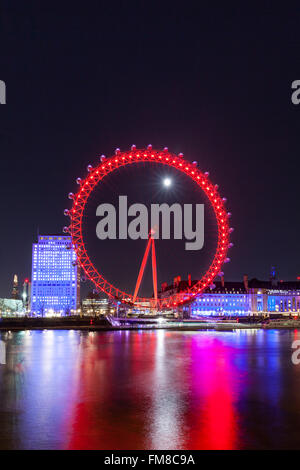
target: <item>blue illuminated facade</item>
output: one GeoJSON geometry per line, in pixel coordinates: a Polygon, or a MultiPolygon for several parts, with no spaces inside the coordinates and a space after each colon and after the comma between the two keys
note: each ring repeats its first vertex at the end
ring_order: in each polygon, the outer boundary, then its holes
{"type": "Polygon", "coordinates": [[[251,300],[249,296],[245,291],[234,291],[215,293],[216,292],[206,293],[196,299],[191,306],[191,316],[214,315],[220,316],[241,315],[251,315],[251,300]]]}
{"type": "MultiPolygon", "coordinates": [[[[262,281],[255,279],[248,280],[248,276],[244,274],[244,278],[242,282],[226,282],[222,279],[204,291],[201,295],[197,296],[193,302],[183,307],[184,316],[195,318],[205,316],[246,316],[250,315],[259,316],[264,316],[280,314],[284,316],[300,316],[300,280],[294,281],[280,281],[276,279],[273,273],[269,281],[262,281]]],[[[176,293],[185,292],[197,281],[181,281],[176,285],[168,286],[159,293],[161,297],[176,293]]]]}
{"type": "Polygon", "coordinates": [[[261,281],[254,279],[250,281],[246,280],[242,283],[225,283],[223,286],[218,283],[214,289],[207,290],[190,305],[190,315],[194,317],[205,315],[220,315],[228,316],[233,315],[237,316],[244,315],[259,315],[280,314],[288,316],[293,315],[299,316],[300,312],[300,281],[294,281],[288,282],[280,281],[261,281]]]}
{"type": "Polygon", "coordinates": [[[80,297],[80,286],[79,271],[76,261],[76,254],[70,236],[51,235],[47,236],[38,236],[38,243],[33,244],[32,255],[32,278],[31,301],[31,313],[36,315],[47,316],[53,314],[67,315],[75,312],[79,305],[80,297]]]}
{"type": "Polygon", "coordinates": [[[229,282],[225,284],[222,282],[217,282],[213,287],[206,290],[202,295],[198,296],[190,306],[190,315],[194,317],[206,315],[225,316],[231,316],[250,315],[252,310],[251,299],[247,290],[243,283],[239,282],[229,282]]]}

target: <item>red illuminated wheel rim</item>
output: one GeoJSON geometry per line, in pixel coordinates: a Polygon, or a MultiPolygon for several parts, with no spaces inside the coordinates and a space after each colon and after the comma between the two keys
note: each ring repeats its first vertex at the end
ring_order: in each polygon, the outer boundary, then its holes
{"type": "MultiPolygon", "coordinates": [[[[83,180],[76,180],[80,185],[79,191],[75,195],[70,193],[69,197],[74,201],[71,209],[64,212],[70,217],[71,225],[63,230],[70,233],[77,256],[77,260],[88,279],[92,281],[97,289],[102,291],[112,298],[126,304],[133,305],[133,295],[125,292],[106,280],[93,264],[88,255],[83,238],[82,227],[83,214],[90,195],[97,185],[101,183],[104,177],[123,166],[147,162],[160,163],[176,169],[188,175],[204,192],[212,205],[217,222],[218,234],[217,248],[212,262],[208,269],[199,281],[184,292],[174,294],[158,300],[157,308],[172,308],[190,301],[213,283],[216,276],[220,273],[223,263],[228,261],[227,254],[229,246],[229,237],[230,231],[228,218],[230,214],[226,212],[224,201],[219,194],[217,185],[213,185],[209,179],[207,173],[202,173],[197,167],[181,157],[166,151],[158,151],[151,148],[143,149],[132,148],[129,152],[123,152],[117,150],[115,155],[101,161],[99,165],[93,168],[88,166],[89,175],[83,180]]],[[[137,297],[136,304],[153,304],[153,298],[137,297]]]]}

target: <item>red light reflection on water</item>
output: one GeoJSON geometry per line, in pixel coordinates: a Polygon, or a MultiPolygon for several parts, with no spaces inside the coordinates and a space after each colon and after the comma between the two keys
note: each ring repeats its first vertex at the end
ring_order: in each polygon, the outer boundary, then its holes
{"type": "Polygon", "coordinates": [[[68,414],[71,418],[65,427],[69,437],[65,447],[75,449],[233,449],[235,444],[236,424],[233,391],[233,349],[207,335],[187,335],[182,348],[182,335],[161,331],[144,333],[122,332],[119,337],[114,334],[106,338],[96,335],[92,344],[86,348],[77,366],[77,379],[68,414]],[[83,399],[78,401],[78,393],[83,399]]]}
{"type": "Polygon", "coordinates": [[[145,435],[145,409],[147,405],[147,394],[148,380],[144,381],[144,376],[151,375],[153,368],[153,356],[152,352],[155,347],[155,335],[124,332],[116,332],[109,335],[95,335],[93,342],[85,351],[81,362],[78,366],[80,371],[78,375],[78,388],[82,397],[81,403],[76,400],[69,402],[72,409],[70,422],[66,425],[68,438],[65,448],[72,449],[144,449],[146,440],[145,435]]]}
{"type": "Polygon", "coordinates": [[[7,333],[1,336],[7,343],[6,365],[0,368],[0,410],[1,414],[0,448],[41,449],[187,449],[300,448],[298,417],[300,413],[300,368],[291,362],[292,341],[299,338],[299,331],[260,330],[256,331],[216,332],[136,331],[89,332],[43,330],[30,332],[7,333]]]}
{"type": "MultiPolygon", "coordinates": [[[[186,446],[190,449],[234,449],[235,445],[237,426],[236,427],[237,418],[234,403],[234,386],[235,372],[233,364],[234,349],[224,344],[221,340],[215,339],[205,336],[194,336],[191,345],[192,366],[191,367],[193,394],[194,398],[193,403],[196,399],[195,409],[193,413],[195,424],[191,426],[192,431],[186,446]]],[[[190,416],[186,417],[189,421],[190,416]]]]}

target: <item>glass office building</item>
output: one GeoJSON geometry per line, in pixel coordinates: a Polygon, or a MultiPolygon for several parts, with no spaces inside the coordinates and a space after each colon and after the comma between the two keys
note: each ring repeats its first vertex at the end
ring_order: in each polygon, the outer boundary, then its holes
{"type": "Polygon", "coordinates": [[[74,314],[79,305],[80,299],[80,287],[79,268],[77,267],[76,254],[70,236],[50,235],[45,236],[43,235],[38,237],[38,243],[33,244],[32,255],[32,277],[31,300],[31,313],[37,315],[45,316],[58,315],[67,315],[74,314]]]}

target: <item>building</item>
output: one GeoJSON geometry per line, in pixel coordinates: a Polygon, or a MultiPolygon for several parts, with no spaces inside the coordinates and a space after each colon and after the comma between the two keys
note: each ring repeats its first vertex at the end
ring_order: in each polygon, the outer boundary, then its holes
{"type": "Polygon", "coordinates": [[[85,299],[82,300],[82,314],[91,316],[106,315],[110,313],[110,303],[108,299],[106,298],[100,298],[99,294],[92,292],[90,292],[85,299]]]}
{"type": "Polygon", "coordinates": [[[219,282],[215,282],[215,287],[207,290],[201,295],[197,297],[190,307],[190,312],[191,316],[212,315],[220,316],[245,315],[251,315],[252,310],[251,301],[251,297],[248,293],[243,283],[237,282],[226,282],[223,281],[219,282]]]}
{"type": "Polygon", "coordinates": [[[0,301],[0,316],[11,315],[24,315],[24,309],[22,300],[18,299],[11,299],[1,298],[0,301]]]}
{"type": "Polygon", "coordinates": [[[31,312],[30,311],[30,306],[31,288],[31,283],[30,283],[28,278],[24,279],[22,296],[24,311],[27,313],[31,312]]]}
{"type": "MultiPolygon", "coordinates": [[[[244,275],[243,281],[239,282],[225,282],[224,277],[197,297],[189,304],[183,307],[184,316],[199,317],[204,315],[223,316],[274,315],[278,314],[287,315],[300,315],[300,280],[292,281],[281,281],[277,280],[275,275],[271,275],[269,281],[261,281],[255,278],[248,281],[248,276],[244,275]]],[[[198,281],[186,281],[176,277],[172,286],[162,285],[161,296],[168,296],[176,293],[185,292],[198,281]]]]}
{"type": "Polygon", "coordinates": [[[252,310],[253,314],[259,314],[262,312],[287,314],[300,313],[300,281],[280,281],[276,280],[264,281],[254,279],[250,281],[248,291],[252,301],[252,310]]]}
{"type": "Polygon", "coordinates": [[[18,286],[18,278],[17,274],[15,274],[13,280],[13,285],[11,297],[13,299],[20,299],[19,295],[18,286]]]}
{"type": "Polygon", "coordinates": [[[33,243],[32,256],[32,273],[31,296],[31,313],[35,315],[47,316],[54,315],[69,315],[75,312],[79,306],[80,298],[80,281],[79,270],[76,259],[76,254],[70,236],[52,235],[43,235],[38,237],[38,243],[33,243]]]}

